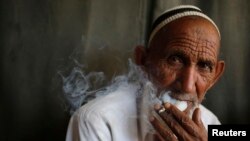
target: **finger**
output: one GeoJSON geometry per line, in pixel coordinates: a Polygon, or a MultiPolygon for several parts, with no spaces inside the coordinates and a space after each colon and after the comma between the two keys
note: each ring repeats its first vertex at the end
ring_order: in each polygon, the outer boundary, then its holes
{"type": "Polygon", "coordinates": [[[193,114],[192,118],[194,122],[198,125],[200,125],[202,123],[201,120],[200,116],[200,112],[199,108],[196,108],[193,113],[193,114]]]}
{"type": "MultiPolygon", "coordinates": [[[[153,141],[165,141],[165,140],[158,132],[154,134],[153,141]]],[[[170,141],[170,140],[169,139],[169,141],[170,141]]]]}
{"type": "Polygon", "coordinates": [[[168,140],[171,141],[177,141],[177,139],[173,132],[165,127],[164,125],[160,123],[160,122],[157,118],[153,117],[150,119],[150,121],[154,128],[157,132],[159,134],[156,136],[161,136],[158,138],[162,139],[162,138],[168,141],[168,140]]]}
{"type": "Polygon", "coordinates": [[[191,140],[190,134],[189,136],[187,132],[187,131],[183,129],[183,128],[177,121],[172,114],[167,111],[163,112],[160,112],[159,114],[160,116],[163,120],[173,132],[174,134],[175,135],[176,135],[178,139],[183,140],[191,140]]]}
{"type": "Polygon", "coordinates": [[[181,111],[175,106],[174,106],[169,103],[167,103],[164,105],[167,110],[169,110],[170,114],[171,112],[177,120],[187,131],[193,135],[195,135],[199,134],[199,132],[198,134],[199,130],[197,126],[188,115],[181,111]]]}
{"type": "Polygon", "coordinates": [[[200,127],[205,128],[205,127],[201,119],[201,112],[200,108],[196,108],[193,113],[193,114],[192,118],[195,123],[200,127]]]}
{"type": "Polygon", "coordinates": [[[147,133],[143,141],[164,141],[164,137],[163,139],[159,134],[160,133],[155,132],[157,133],[147,133]]]}
{"type": "Polygon", "coordinates": [[[183,112],[181,111],[175,106],[169,103],[165,103],[164,106],[167,111],[174,116],[175,119],[184,129],[185,130],[190,134],[194,136],[198,136],[199,134],[199,130],[197,126],[188,115],[187,115],[183,112]]]}

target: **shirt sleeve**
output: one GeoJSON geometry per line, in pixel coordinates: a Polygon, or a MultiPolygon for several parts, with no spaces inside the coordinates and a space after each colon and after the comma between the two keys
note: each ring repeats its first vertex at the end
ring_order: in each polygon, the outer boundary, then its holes
{"type": "Polygon", "coordinates": [[[66,141],[111,141],[112,139],[111,133],[110,129],[108,125],[105,121],[104,118],[102,118],[100,114],[93,113],[89,114],[87,114],[75,113],[71,118],[69,123],[66,137],[66,141]]]}

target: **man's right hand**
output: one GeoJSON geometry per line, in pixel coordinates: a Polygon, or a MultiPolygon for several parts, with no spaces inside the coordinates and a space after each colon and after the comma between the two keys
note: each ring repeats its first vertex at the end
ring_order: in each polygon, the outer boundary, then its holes
{"type": "Polygon", "coordinates": [[[178,141],[176,140],[185,141],[191,141],[195,140],[200,141],[207,141],[207,132],[201,120],[200,113],[200,109],[198,108],[194,111],[192,119],[188,117],[188,116],[173,105],[172,105],[168,103],[164,105],[165,110],[161,112],[159,112],[160,108],[160,107],[156,108],[156,110],[159,115],[169,128],[166,128],[156,117],[152,117],[152,119],[150,119],[151,123],[157,132],[154,135],[154,137],[155,141],[178,141]]]}

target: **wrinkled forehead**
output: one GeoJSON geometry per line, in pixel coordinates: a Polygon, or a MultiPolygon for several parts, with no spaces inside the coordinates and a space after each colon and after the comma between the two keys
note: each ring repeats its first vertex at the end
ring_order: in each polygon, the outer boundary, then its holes
{"type": "Polygon", "coordinates": [[[188,17],[184,17],[174,21],[168,24],[164,27],[157,33],[156,34],[152,40],[149,46],[149,49],[155,49],[161,47],[167,47],[167,44],[170,44],[180,42],[184,42],[188,44],[193,45],[197,47],[206,46],[208,50],[209,49],[214,50],[215,54],[218,54],[220,45],[220,37],[218,33],[216,28],[208,21],[207,20],[200,17],[194,16],[190,16],[188,17]]]}
{"type": "Polygon", "coordinates": [[[161,47],[164,49],[160,49],[166,54],[172,52],[184,54],[188,54],[194,58],[200,58],[212,60],[217,60],[217,56],[218,56],[217,52],[217,48],[216,48],[214,43],[206,40],[202,40],[195,38],[191,38],[188,36],[180,36],[170,40],[166,45],[167,46],[161,47]]]}

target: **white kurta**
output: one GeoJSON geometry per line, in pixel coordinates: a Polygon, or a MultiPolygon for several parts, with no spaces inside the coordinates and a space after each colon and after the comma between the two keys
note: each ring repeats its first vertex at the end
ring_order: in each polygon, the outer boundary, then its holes
{"type": "MultiPolygon", "coordinates": [[[[91,101],[77,110],[71,118],[69,123],[66,137],[66,141],[138,141],[140,133],[139,134],[138,119],[138,108],[137,104],[138,96],[138,86],[126,84],[121,86],[116,90],[105,96],[97,98],[91,101]]],[[[216,116],[210,111],[204,107],[205,106],[200,105],[201,113],[201,117],[204,124],[207,127],[208,124],[220,124],[216,116]]]]}

